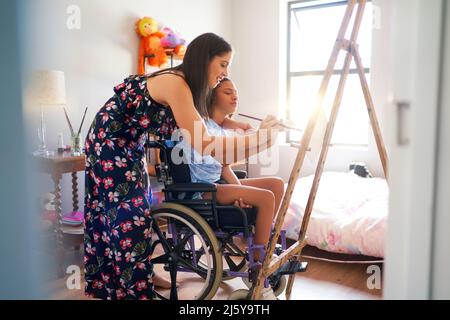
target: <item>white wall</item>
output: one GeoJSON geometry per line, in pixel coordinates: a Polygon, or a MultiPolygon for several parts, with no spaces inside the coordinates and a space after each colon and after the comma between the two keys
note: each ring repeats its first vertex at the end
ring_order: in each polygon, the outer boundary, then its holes
{"type": "MultiPolygon", "coordinates": [[[[231,76],[237,86],[239,93],[239,112],[263,118],[268,114],[282,116],[283,112],[279,107],[284,95],[282,72],[283,64],[281,59],[285,41],[280,35],[281,19],[282,19],[280,1],[274,0],[248,0],[244,1],[232,0],[232,44],[235,51],[231,76]]],[[[260,176],[260,166],[251,164],[250,169],[250,177],[260,176]]],[[[285,171],[278,174],[285,177],[285,171]]],[[[257,127],[259,123],[251,123],[257,127]]],[[[283,152],[287,147],[282,147],[283,152]]],[[[251,122],[247,119],[240,119],[251,122]]]]}
{"type": "MultiPolygon", "coordinates": [[[[82,133],[84,138],[96,113],[113,93],[112,88],[130,74],[136,73],[138,44],[139,40],[134,30],[135,21],[144,16],[151,16],[161,23],[179,31],[188,41],[205,32],[214,32],[221,35],[227,39],[231,38],[231,9],[228,0],[169,0],[163,1],[145,0],[112,1],[108,0],[29,0],[24,7],[22,21],[26,21],[28,37],[26,41],[25,55],[28,61],[28,68],[53,69],[65,71],[68,103],[67,107],[74,127],[78,127],[85,107],[90,107],[82,133]],[[65,25],[69,16],[66,12],[69,5],[78,5],[81,11],[81,29],[71,31],[65,25]]],[[[64,133],[65,144],[69,144],[69,132],[62,109],[49,107],[46,111],[47,135],[47,142],[49,149],[54,150],[57,144],[57,133],[64,133]]],[[[37,147],[38,143],[36,135],[38,114],[35,105],[26,109],[26,114],[30,121],[32,145],[37,147]]],[[[62,191],[70,194],[70,184],[66,182],[62,191]]],[[[66,194],[63,204],[72,204],[66,194]]]]}
{"type": "MultiPolygon", "coordinates": [[[[112,87],[130,74],[136,73],[138,38],[134,31],[134,24],[140,17],[151,16],[161,23],[180,31],[189,41],[204,32],[215,32],[227,38],[231,37],[230,18],[230,9],[227,0],[197,0],[189,1],[173,0],[167,1],[145,0],[114,1],[102,0],[90,1],[86,0],[29,0],[29,9],[24,13],[30,26],[28,55],[32,68],[47,68],[61,70],[66,73],[66,80],[68,103],[67,107],[75,123],[79,123],[85,107],[89,107],[85,132],[97,111],[108,98],[112,96],[112,87]],[[69,15],[65,12],[70,5],[78,5],[81,10],[81,30],[69,31],[65,24],[69,15]]],[[[68,131],[61,109],[49,109],[47,116],[49,131],[48,143],[50,147],[56,147],[56,132],[63,132],[68,140],[68,131]]]]}
{"type": "MultiPolygon", "coordinates": [[[[243,1],[233,0],[232,12],[233,20],[233,45],[236,51],[234,60],[232,77],[238,86],[240,98],[240,110],[244,113],[248,113],[263,117],[268,114],[284,116],[285,100],[286,41],[287,7],[287,0],[249,0],[243,1]]],[[[385,104],[386,90],[383,75],[387,68],[384,62],[386,48],[385,41],[389,34],[388,26],[382,22],[379,29],[374,30],[372,62],[372,93],[381,127],[383,132],[383,119],[385,111],[385,104]]],[[[344,171],[348,169],[348,164],[353,161],[365,161],[373,173],[378,176],[384,176],[373,136],[370,131],[369,150],[353,149],[331,148],[329,152],[325,170],[331,170],[344,171]]],[[[297,150],[283,144],[280,148],[280,166],[277,174],[287,180],[294,162],[297,150]]],[[[314,168],[310,162],[306,160],[301,175],[313,174],[314,168]]],[[[250,171],[252,176],[260,175],[261,169],[255,164],[250,171]]],[[[381,19],[386,20],[387,12],[381,12],[381,19]]],[[[328,61],[324,61],[325,68],[328,61]]]]}

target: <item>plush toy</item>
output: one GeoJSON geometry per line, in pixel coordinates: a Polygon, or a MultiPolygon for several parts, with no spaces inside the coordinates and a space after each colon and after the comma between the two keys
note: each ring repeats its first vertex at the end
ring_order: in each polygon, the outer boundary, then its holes
{"type": "Polygon", "coordinates": [[[180,34],[175,32],[171,29],[167,27],[163,27],[160,31],[164,33],[165,37],[161,39],[161,44],[164,48],[168,49],[172,49],[175,54],[181,58],[183,58],[185,54],[186,50],[186,40],[182,38],[180,34]]]}
{"type": "Polygon", "coordinates": [[[162,68],[166,68],[168,65],[168,58],[164,48],[161,44],[161,39],[167,35],[165,33],[158,31],[158,23],[153,19],[149,17],[145,17],[136,22],[136,30],[137,34],[141,37],[138,56],[138,74],[145,74],[145,58],[148,57],[148,64],[155,67],[162,68]]]}

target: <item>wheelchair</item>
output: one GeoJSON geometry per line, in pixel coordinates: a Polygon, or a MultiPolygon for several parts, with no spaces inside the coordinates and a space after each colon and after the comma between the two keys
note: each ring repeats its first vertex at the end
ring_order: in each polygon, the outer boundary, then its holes
{"type": "MultiPolygon", "coordinates": [[[[172,155],[177,155],[179,160],[184,158],[182,149],[176,147],[176,142],[168,141],[148,141],[146,147],[152,149],[159,149],[161,162],[156,167],[158,181],[164,183],[164,202],[152,208],[153,230],[152,256],[151,261],[154,267],[154,272],[170,281],[171,289],[154,288],[157,298],[165,300],[205,300],[212,299],[223,282],[240,277],[249,288],[235,291],[229,296],[230,300],[245,300],[249,298],[265,253],[264,246],[253,244],[253,238],[257,212],[255,208],[243,209],[233,205],[218,205],[216,198],[217,185],[206,183],[191,183],[189,167],[185,160],[175,164],[172,155]],[[211,193],[211,199],[196,199],[192,196],[198,192],[211,193]],[[260,253],[260,260],[256,261],[254,257],[257,249],[260,253]]],[[[265,281],[265,287],[271,286],[276,297],[283,292],[287,283],[286,275],[301,271],[300,267],[292,268],[292,264],[282,267],[265,281]]],[[[274,253],[278,255],[286,249],[286,241],[285,232],[281,231],[281,244],[278,245],[274,253]]],[[[237,172],[238,178],[246,178],[245,172],[237,172]]]]}

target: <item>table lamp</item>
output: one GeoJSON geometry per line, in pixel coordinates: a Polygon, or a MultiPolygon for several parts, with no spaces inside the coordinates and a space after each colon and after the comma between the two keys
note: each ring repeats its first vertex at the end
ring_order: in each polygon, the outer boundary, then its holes
{"type": "Polygon", "coordinates": [[[49,156],[50,154],[46,147],[45,138],[45,133],[46,131],[44,117],[44,106],[66,105],[65,79],[64,72],[51,70],[39,70],[32,73],[30,81],[30,102],[40,106],[40,126],[38,132],[39,140],[40,144],[38,150],[33,153],[34,156],[49,156]]]}

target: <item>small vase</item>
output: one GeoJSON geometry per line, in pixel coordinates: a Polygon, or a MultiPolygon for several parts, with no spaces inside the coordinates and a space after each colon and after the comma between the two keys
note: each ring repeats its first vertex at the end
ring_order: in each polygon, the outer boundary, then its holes
{"type": "Polygon", "coordinates": [[[75,134],[71,136],[71,150],[72,156],[81,156],[82,152],[83,152],[82,147],[82,139],[80,134],[75,134]]]}

